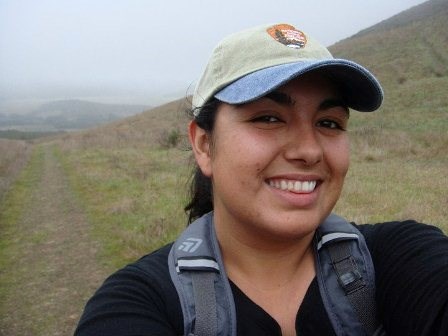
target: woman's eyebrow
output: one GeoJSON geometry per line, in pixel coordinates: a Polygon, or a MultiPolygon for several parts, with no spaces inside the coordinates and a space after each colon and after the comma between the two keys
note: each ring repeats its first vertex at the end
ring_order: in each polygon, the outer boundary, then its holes
{"type": "MultiPolygon", "coordinates": [[[[289,95],[285,93],[277,91],[273,91],[265,95],[264,98],[267,98],[281,105],[290,106],[295,106],[295,100],[289,95]]],[[[319,106],[319,110],[325,110],[330,109],[334,107],[341,107],[346,110],[348,116],[349,114],[349,109],[345,101],[341,98],[328,98],[324,100],[319,106]]]]}
{"type": "Polygon", "coordinates": [[[281,105],[292,106],[294,106],[295,102],[288,94],[282,92],[276,91],[272,91],[264,96],[264,98],[267,98],[281,105]]]}
{"type": "Polygon", "coordinates": [[[320,110],[325,110],[330,109],[334,107],[341,107],[345,109],[348,115],[349,113],[349,109],[347,105],[342,98],[328,98],[323,101],[322,102],[319,107],[320,110]]]}

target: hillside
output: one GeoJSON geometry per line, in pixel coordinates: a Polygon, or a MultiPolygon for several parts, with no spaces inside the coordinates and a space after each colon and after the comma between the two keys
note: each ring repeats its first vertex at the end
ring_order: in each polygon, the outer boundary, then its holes
{"type": "MultiPolygon", "coordinates": [[[[385,90],[385,101],[379,113],[371,114],[354,114],[352,130],[365,126],[380,127],[384,130],[407,131],[420,131],[430,127],[439,132],[447,129],[448,83],[448,15],[448,0],[432,0],[400,13],[330,47],[331,52],[337,57],[352,59],[366,66],[378,77],[385,90]]],[[[113,137],[118,134],[130,141],[156,142],[162,132],[170,131],[174,129],[185,130],[185,109],[188,103],[185,99],[180,99],[129,118],[112,123],[91,131],[88,137],[98,137],[105,133],[112,143],[123,141],[113,137]]],[[[85,138],[87,133],[83,133],[85,138]]]]}
{"type": "MultiPolygon", "coordinates": [[[[188,119],[185,111],[191,105],[186,97],[138,114],[94,128],[31,141],[0,141],[0,195],[4,194],[0,207],[0,335],[72,335],[85,302],[108,274],[173,240],[186,225],[187,219],[183,209],[188,202],[188,184],[192,169],[191,152],[186,149],[185,137],[188,119]]],[[[351,113],[349,131],[351,142],[351,165],[335,212],[357,223],[375,223],[393,220],[412,219],[437,226],[448,234],[447,188],[448,184],[448,70],[447,1],[432,0],[395,16],[330,47],[335,56],[353,59],[368,67],[382,81],[385,91],[385,103],[378,113],[351,113]]],[[[41,114],[42,118],[52,117],[48,111],[41,114]]]]}
{"type": "Polygon", "coordinates": [[[431,127],[438,131],[446,130],[448,121],[447,111],[448,101],[448,38],[448,0],[431,0],[403,12],[334,45],[330,49],[336,57],[353,59],[368,67],[380,80],[385,90],[385,101],[381,112],[371,119],[377,124],[380,119],[384,127],[405,130],[420,130],[431,127]],[[426,118],[418,118],[421,113],[425,114],[426,118]]]}
{"type": "MultiPolygon", "coordinates": [[[[354,220],[375,222],[389,218],[413,218],[445,224],[448,214],[444,205],[448,172],[448,71],[447,1],[432,0],[397,15],[334,45],[330,49],[336,57],[342,57],[355,60],[369,68],[379,79],[383,85],[385,93],[385,102],[378,113],[351,113],[349,128],[352,151],[352,163],[344,193],[336,211],[354,220]],[[393,185],[378,182],[383,181],[394,181],[393,185]],[[435,187],[433,180],[439,181],[435,187]],[[431,191],[426,187],[432,185],[431,191]]],[[[59,147],[74,160],[85,154],[85,162],[76,168],[88,175],[87,164],[97,155],[110,157],[103,168],[107,170],[121,169],[120,175],[134,170],[138,176],[146,176],[146,167],[143,162],[152,167],[156,162],[146,162],[152,154],[145,153],[145,159],[140,158],[142,151],[153,151],[165,158],[186,157],[184,150],[177,153],[159,154],[167,147],[164,140],[171,135],[180,135],[181,140],[185,140],[187,120],[185,110],[189,105],[188,99],[180,99],[145,112],[95,129],[60,137],[59,147]]],[[[181,142],[180,148],[185,150],[185,141],[181,142]]]]}
{"type": "Polygon", "coordinates": [[[368,28],[361,31],[353,36],[358,37],[374,32],[384,31],[388,31],[414,23],[418,21],[432,20],[435,14],[440,15],[446,15],[448,3],[446,0],[434,0],[432,1],[428,1],[419,5],[417,5],[394,16],[368,28]]]}
{"type": "Polygon", "coordinates": [[[59,138],[63,145],[67,145],[72,148],[89,148],[93,147],[104,148],[124,148],[128,147],[143,148],[158,146],[163,141],[163,137],[172,132],[177,132],[185,137],[186,124],[188,119],[186,112],[190,105],[188,98],[181,98],[181,99],[170,102],[138,114],[103,125],[93,129],[78,132],[64,135],[59,138]]]}

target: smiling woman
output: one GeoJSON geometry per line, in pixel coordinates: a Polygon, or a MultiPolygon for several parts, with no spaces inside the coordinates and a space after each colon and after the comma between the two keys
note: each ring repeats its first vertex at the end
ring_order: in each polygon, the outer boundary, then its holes
{"type": "Polygon", "coordinates": [[[290,239],[296,245],[295,240],[310,233],[327,217],[339,196],[348,166],[348,135],[343,129],[347,126],[347,106],[327,103],[338,98],[337,92],[328,80],[318,73],[311,73],[291,81],[277,89],[282,98],[273,100],[271,95],[237,106],[224,103],[218,107],[213,135],[208,133],[194,123],[190,125],[191,140],[197,160],[202,172],[213,180],[215,223],[218,231],[227,230],[240,239],[245,236],[261,244],[261,236],[269,237],[265,244],[271,244],[274,237],[290,239]],[[295,186],[300,187],[299,192],[294,192],[295,186]],[[310,189],[311,184],[316,188],[310,189]]]}
{"type": "Polygon", "coordinates": [[[437,228],[411,221],[356,225],[331,213],[339,198],[349,166],[349,141],[347,133],[350,109],[365,112],[375,111],[381,104],[383,96],[380,84],[368,70],[350,60],[336,59],[316,40],[291,25],[279,24],[258,27],[234,34],[223,40],[214,51],[194,94],[189,136],[197,166],[193,174],[191,202],[185,207],[191,223],[176,242],[163,247],[112,275],[87,304],[75,335],[385,335],[447,335],[448,329],[448,238],[437,228]]]}

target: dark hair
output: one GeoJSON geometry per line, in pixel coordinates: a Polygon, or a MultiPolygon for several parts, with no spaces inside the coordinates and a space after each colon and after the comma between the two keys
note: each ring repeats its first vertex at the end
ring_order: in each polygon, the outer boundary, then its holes
{"type": "MultiPolygon", "coordinates": [[[[213,210],[213,192],[211,179],[203,174],[201,170],[195,162],[190,182],[190,188],[189,192],[190,196],[190,200],[184,209],[188,216],[188,223],[192,222],[203,215],[213,210]]],[[[211,98],[207,103],[200,107],[194,107],[188,112],[194,119],[197,125],[204,130],[211,136],[213,132],[217,110],[221,102],[215,98],[211,98]],[[193,115],[197,112],[197,116],[193,115]]]]}

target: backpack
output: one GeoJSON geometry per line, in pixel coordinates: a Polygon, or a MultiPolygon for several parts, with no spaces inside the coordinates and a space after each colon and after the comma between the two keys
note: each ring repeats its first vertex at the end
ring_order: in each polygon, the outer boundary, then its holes
{"type": "MultiPolygon", "coordinates": [[[[385,335],[377,320],[375,298],[375,277],[373,263],[363,236],[356,228],[341,217],[332,214],[317,228],[313,243],[315,253],[316,275],[322,299],[333,328],[338,336],[385,335]]],[[[236,315],[233,296],[223,263],[213,224],[213,211],[190,224],[172,246],[168,258],[170,276],[179,296],[183,314],[185,336],[237,336],[236,315]]]]}

